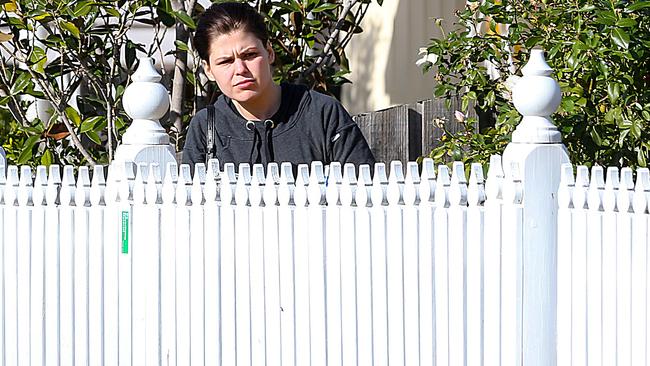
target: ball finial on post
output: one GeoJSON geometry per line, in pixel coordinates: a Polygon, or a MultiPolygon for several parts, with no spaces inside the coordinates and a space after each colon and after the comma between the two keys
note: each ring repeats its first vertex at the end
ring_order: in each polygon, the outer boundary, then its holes
{"type": "Polygon", "coordinates": [[[545,60],[543,49],[532,49],[528,63],[522,69],[522,76],[513,88],[513,102],[517,110],[523,117],[521,122],[513,133],[512,143],[561,143],[562,139],[560,133],[550,117],[559,107],[561,100],[561,90],[556,80],[551,77],[552,70],[545,60]]]}
{"type": "Polygon", "coordinates": [[[126,89],[123,96],[122,103],[125,111],[133,120],[131,124],[123,136],[121,145],[116,150],[114,162],[121,162],[130,161],[136,163],[143,163],[147,164],[156,163],[164,167],[170,162],[176,162],[175,149],[170,143],[169,136],[159,121],[168,111],[170,104],[169,94],[165,87],[160,83],[161,77],[154,67],[154,59],[148,58],[141,58],[138,68],[132,77],[132,82],[126,89]]]}

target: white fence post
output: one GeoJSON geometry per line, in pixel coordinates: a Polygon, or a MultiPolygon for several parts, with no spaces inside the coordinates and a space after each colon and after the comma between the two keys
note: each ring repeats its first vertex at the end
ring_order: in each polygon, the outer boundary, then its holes
{"type": "Polygon", "coordinates": [[[550,77],[552,70],[545,62],[543,50],[535,49],[531,51],[529,63],[522,69],[523,75],[513,90],[513,102],[523,117],[503,155],[505,169],[509,169],[515,161],[520,169],[524,195],[522,267],[521,279],[522,295],[519,306],[523,315],[521,332],[522,356],[522,364],[526,366],[556,364],[556,291],[558,278],[556,273],[557,257],[557,191],[560,180],[561,164],[569,161],[565,146],[561,143],[561,134],[553,124],[550,116],[559,106],[561,99],[561,91],[556,81],[550,77]]]}
{"type": "Polygon", "coordinates": [[[163,85],[159,83],[161,77],[155,69],[152,58],[141,58],[138,68],[132,76],[133,83],[126,88],[123,97],[123,105],[126,113],[134,120],[123,136],[121,145],[117,149],[114,158],[114,162],[129,161],[148,164],[157,163],[164,168],[170,162],[176,162],[175,151],[165,130],[160,124],[159,119],[163,117],[170,105],[168,92],[163,85]]]}
{"type": "Polygon", "coordinates": [[[6,162],[6,154],[3,148],[1,146],[0,148],[0,170],[3,170],[3,175],[4,173],[7,165],[6,162]]]}

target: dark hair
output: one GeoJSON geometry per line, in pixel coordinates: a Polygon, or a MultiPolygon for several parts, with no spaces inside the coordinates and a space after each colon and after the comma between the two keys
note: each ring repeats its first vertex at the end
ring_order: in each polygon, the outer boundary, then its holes
{"type": "Polygon", "coordinates": [[[235,2],[213,3],[199,18],[193,40],[193,44],[198,53],[200,58],[205,61],[209,61],[210,43],[216,38],[221,35],[228,34],[238,30],[242,30],[251,33],[261,40],[262,44],[266,46],[268,42],[269,38],[268,32],[263,17],[252,7],[245,3],[235,2]]]}

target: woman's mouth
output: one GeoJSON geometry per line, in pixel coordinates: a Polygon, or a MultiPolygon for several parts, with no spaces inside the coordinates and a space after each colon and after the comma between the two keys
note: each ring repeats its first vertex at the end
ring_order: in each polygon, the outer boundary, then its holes
{"type": "Polygon", "coordinates": [[[244,81],[240,81],[235,84],[235,87],[244,88],[246,88],[251,86],[255,83],[254,82],[253,80],[242,80],[244,81]]]}

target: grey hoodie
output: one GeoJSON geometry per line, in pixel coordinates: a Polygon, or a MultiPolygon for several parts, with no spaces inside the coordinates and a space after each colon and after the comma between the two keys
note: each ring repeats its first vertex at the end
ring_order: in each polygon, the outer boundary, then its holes
{"type": "MultiPolygon", "coordinates": [[[[374,164],[375,160],[360,130],[340,103],[335,99],[301,85],[281,84],[281,107],[269,121],[248,121],[239,114],[230,98],[221,95],[214,104],[216,123],[215,122],[214,148],[220,164],[233,163],[237,166],[241,163],[261,163],[265,165],[270,162],[291,162],[295,169],[298,164],[321,161],[326,165],[334,161],[359,164],[374,164]]],[[[183,151],[182,162],[191,165],[193,171],[195,163],[206,161],[207,109],[203,109],[194,116],[190,123],[183,151]]]]}

